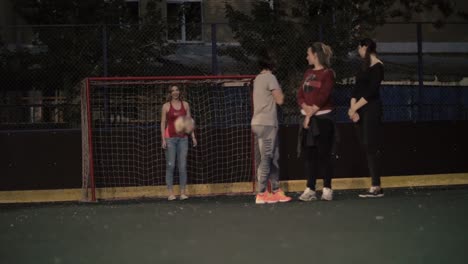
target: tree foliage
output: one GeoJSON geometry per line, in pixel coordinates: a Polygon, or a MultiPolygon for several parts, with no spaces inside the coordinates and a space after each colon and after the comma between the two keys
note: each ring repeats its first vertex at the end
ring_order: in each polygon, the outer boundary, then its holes
{"type": "Polygon", "coordinates": [[[232,5],[226,4],[226,16],[233,31],[235,38],[242,46],[223,49],[222,53],[227,54],[241,62],[248,63],[266,49],[277,64],[276,74],[289,86],[294,86],[301,77],[306,67],[306,49],[313,41],[322,41],[331,46],[334,52],[334,68],[340,80],[354,75],[356,67],[352,66],[349,55],[356,50],[357,42],[364,37],[372,37],[375,29],[390,20],[410,21],[416,14],[430,10],[439,10],[442,15],[436,22],[440,24],[446,18],[454,13],[454,2],[447,0],[412,0],[408,1],[380,0],[352,0],[348,1],[334,0],[274,0],[272,9],[267,1],[253,1],[251,15],[235,9],[232,5]]]}

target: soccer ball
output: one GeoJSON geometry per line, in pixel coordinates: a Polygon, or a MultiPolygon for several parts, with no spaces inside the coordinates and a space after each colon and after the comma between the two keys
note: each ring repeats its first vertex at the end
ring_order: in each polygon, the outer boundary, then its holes
{"type": "Polygon", "coordinates": [[[185,127],[184,116],[181,116],[177,118],[174,123],[176,133],[178,134],[182,134],[185,129],[184,129],[185,127]]]}
{"type": "Polygon", "coordinates": [[[194,120],[190,117],[185,116],[181,116],[176,119],[174,124],[176,132],[176,133],[181,134],[185,133],[186,134],[191,134],[195,128],[195,124],[194,120]]]}
{"type": "Polygon", "coordinates": [[[195,127],[195,123],[194,119],[190,117],[187,117],[183,120],[185,120],[185,124],[184,131],[186,134],[190,134],[194,131],[195,127]]]}

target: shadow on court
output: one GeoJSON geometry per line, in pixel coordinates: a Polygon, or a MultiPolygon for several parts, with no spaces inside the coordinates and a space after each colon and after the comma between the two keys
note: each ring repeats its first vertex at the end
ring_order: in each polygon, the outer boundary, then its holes
{"type": "Polygon", "coordinates": [[[187,201],[168,202],[164,200],[154,200],[103,202],[96,204],[76,204],[0,205],[0,263],[168,263],[380,263],[468,263],[468,187],[452,189],[406,189],[386,190],[386,197],[381,199],[359,199],[354,191],[336,192],[334,202],[300,202],[296,200],[287,204],[255,205],[253,196],[240,196],[193,198],[187,201]]]}

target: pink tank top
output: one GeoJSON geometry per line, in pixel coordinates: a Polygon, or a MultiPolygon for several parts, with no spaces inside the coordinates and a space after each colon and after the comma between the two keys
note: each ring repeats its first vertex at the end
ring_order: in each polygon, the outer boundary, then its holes
{"type": "Polygon", "coordinates": [[[187,115],[187,112],[184,106],[184,104],[182,100],[181,103],[181,108],[177,110],[173,106],[171,102],[170,103],[170,108],[166,115],[167,125],[165,131],[165,138],[182,137],[182,138],[188,136],[185,134],[180,134],[176,133],[175,126],[175,121],[178,117],[187,115]]]}

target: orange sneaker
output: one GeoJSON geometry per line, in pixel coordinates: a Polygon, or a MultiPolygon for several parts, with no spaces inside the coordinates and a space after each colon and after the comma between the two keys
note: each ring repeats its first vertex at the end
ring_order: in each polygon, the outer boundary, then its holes
{"type": "Polygon", "coordinates": [[[267,191],[266,191],[262,193],[258,193],[256,196],[256,204],[276,203],[279,200],[274,199],[272,194],[271,194],[267,191]]]}
{"type": "Polygon", "coordinates": [[[280,189],[279,189],[275,192],[273,192],[272,197],[275,200],[279,202],[288,202],[292,200],[292,198],[285,195],[284,191],[283,191],[280,189]]]}

